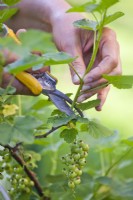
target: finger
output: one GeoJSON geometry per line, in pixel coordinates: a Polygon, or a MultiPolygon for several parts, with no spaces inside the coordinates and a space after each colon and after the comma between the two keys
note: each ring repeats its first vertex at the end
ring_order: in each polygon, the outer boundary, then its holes
{"type": "Polygon", "coordinates": [[[77,51],[73,52],[73,56],[78,58],[75,59],[77,60],[74,60],[72,63],[72,65],[70,65],[70,69],[73,83],[77,85],[80,84],[80,78],[82,78],[85,72],[86,68],[85,64],[83,60],[82,53],[80,51],[76,50],[77,51]]]}
{"type": "Polygon", "coordinates": [[[89,92],[78,97],[77,102],[80,103],[91,97],[97,93],[97,91],[91,91],[93,92],[89,92]]]}
{"type": "Polygon", "coordinates": [[[16,35],[19,39],[19,37],[21,34],[26,32],[26,29],[19,29],[16,33],[16,35]]]}
{"type": "Polygon", "coordinates": [[[99,53],[101,54],[101,58],[102,60],[98,65],[98,66],[94,68],[85,76],[84,81],[86,83],[90,83],[88,82],[94,81],[98,79],[103,75],[101,74],[109,74],[112,70],[118,66],[119,60],[119,46],[116,40],[116,38],[114,32],[109,32],[107,36],[107,33],[103,35],[103,37],[101,41],[99,49],[99,53]]]}
{"type": "Polygon", "coordinates": [[[100,103],[96,108],[97,111],[101,111],[103,106],[105,102],[110,89],[110,86],[106,86],[108,87],[102,89],[98,92],[97,99],[100,99],[100,103]]]}
{"type": "Polygon", "coordinates": [[[5,63],[3,64],[7,65],[11,63],[16,61],[18,58],[18,56],[14,53],[8,50],[9,49],[6,49],[2,50],[2,53],[5,60],[5,63]]]}

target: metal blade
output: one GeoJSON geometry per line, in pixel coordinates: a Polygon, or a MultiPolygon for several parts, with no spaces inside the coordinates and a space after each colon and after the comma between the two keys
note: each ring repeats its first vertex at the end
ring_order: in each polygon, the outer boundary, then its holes
{"type": "Polygon", "coordinates": [[[47,94],[47,95],[50,99],[60,111],[64,112],[66,115],[71,116],[69,115],[74,115],[74,112],[73,111],[69,106],[64,100],[64,99],[61,98],[51,93],[52,94],[47,94]]]}

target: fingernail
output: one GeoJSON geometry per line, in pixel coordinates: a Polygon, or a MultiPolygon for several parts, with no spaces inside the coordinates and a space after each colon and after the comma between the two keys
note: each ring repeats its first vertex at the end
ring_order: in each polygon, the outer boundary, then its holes
{"type": "Polygon", "coordinates": [[[84,79],[84,83],[87,83],[85,84],[89,83],[93,81],[93,78],[92,77],[88,77],[84,79]]]}
{"type": "MultiPolygon", "coordinates": [[[[76,74],[74,75],[72,81],[73,79],[73,83],[80,83],[80,79],[79,78],[76,74]]],[[[80,76],[80,75],[79,74],[79,76],[80,76]]]]}
{"type": "Polygon", "coordinates": [[[78,96],[77,102],[79,103],[83,102],[86,98],[84,96],[80,96],[79,98],[78,96]]]}
{"type": "Polygon", "coordinates": [[[96,107],[96,109],[97,111],[101,111],[102,109],[102,107],[100,105],[96,107]]]}
{"type": "Polygon", "coordinates": [[[85,85],[82,87],[82,91],[85,91],[91,89],[91,86],[87,85],[85,85]]]}

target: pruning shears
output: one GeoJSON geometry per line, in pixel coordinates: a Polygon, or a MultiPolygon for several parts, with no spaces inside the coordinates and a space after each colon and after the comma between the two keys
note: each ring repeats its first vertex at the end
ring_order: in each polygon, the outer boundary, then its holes
{"type": "MultiPolygon", "coordinates": [[[[60,111],[65,113],[66,115],[71,116],[69,115],[74,115],[74,111],[72,109],[70,105],[72,105],[73,101],[66,95],[60,91],[56,89],[57,79],[48,72],[41,73],[37,74],[30,74],[27,72],[21,72],[15,75],[15,77],[22,83],[30,89],[34,95],[38,95],[42,93],[43,94],[49,97],[49,98],[60,111]]],[[[9,28],[5,25],[3,25],[3,31],[0,32],[0,36],[3,37],[8,36],[14,39],[14,41],[18,43],[19,44],[21,44],[20,40],[17,37],[13,30],[9,28]]],[[[77,111],[80,116],[83,116],[82,111],[78,108],[75,105],[74,107],[76,111],[77,111]]]]}

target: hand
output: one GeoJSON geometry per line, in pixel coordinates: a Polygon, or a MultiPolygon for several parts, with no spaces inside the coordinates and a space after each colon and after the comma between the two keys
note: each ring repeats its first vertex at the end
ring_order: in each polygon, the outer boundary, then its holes
{"type": "MultiPolygon", "coordinates": [[[[84,17],[77,14],[65,14],[57,18],[59,19],[55,19],[53,25],[52,24],[53,30],[53,34],[55,42],[59,50],[64,51],[69,53],[73,56],[78,56],[78,58],[73,62],[73,66],[81,77],[83,77],[87,66],[90,60],[92,54],[93,42],[93,32],[79,29],[75,28],[72,23],[77,20],[84,17]]],[[[84,85],[82,91],[88,90],[96,87],[107,81],[102,78],[102,74],[106,74],[115,75],[121,74],[121,65],[119,51],[119,46],[116,40],[116,35],[112,30],[108,28],[104,28],[104,29],[97,56],[93,67],[89,73],[84,77],[84,85]]],[[[78,99],[78,102],[82,102],[88,98],[97,93],[97,98],[101,100],[100,105],[95,110],[100,111],[106,99],[110,87],[108,87],[81,95],[78,99]]],[[[71,68],[72,80],[74,84],[79,84],[79,79],[71,68]]]]}
{"type": "MultiPolygon", "coordinates": [[[[6,88],[11,81],[12,83],[11,85],[16,88],[16,94],[31,95],[33,95],[31,91],[23,84],[12,75],[8,73],[3,72],[2,77],[2,81],[1,86],[2,88],[6,88]]],[[[20,58],[15,54],[12,52],[11,52],[7,49],[3,49],[1,52],[1,53],[4,58],[5,62],[5,66],[9,64],[14,62],[20,58]]],[[[34,71],[34,73],[41,73],[47,71],[49,71],[49,67],[45,67],[40,70],[34,71]]],[[[24,29],[20,29],[17,33],[18,38],[19,37],[19,33],[20,35],[21,33],[27,31],[24,29]]],[[[30,69],[28,69],[27,72],[30,73],[32,72],[33,75],[33,71],[30,69]]],[[[40,53],[38,52],[34,52],[34,54],[40,55],[40,53]]]]}

